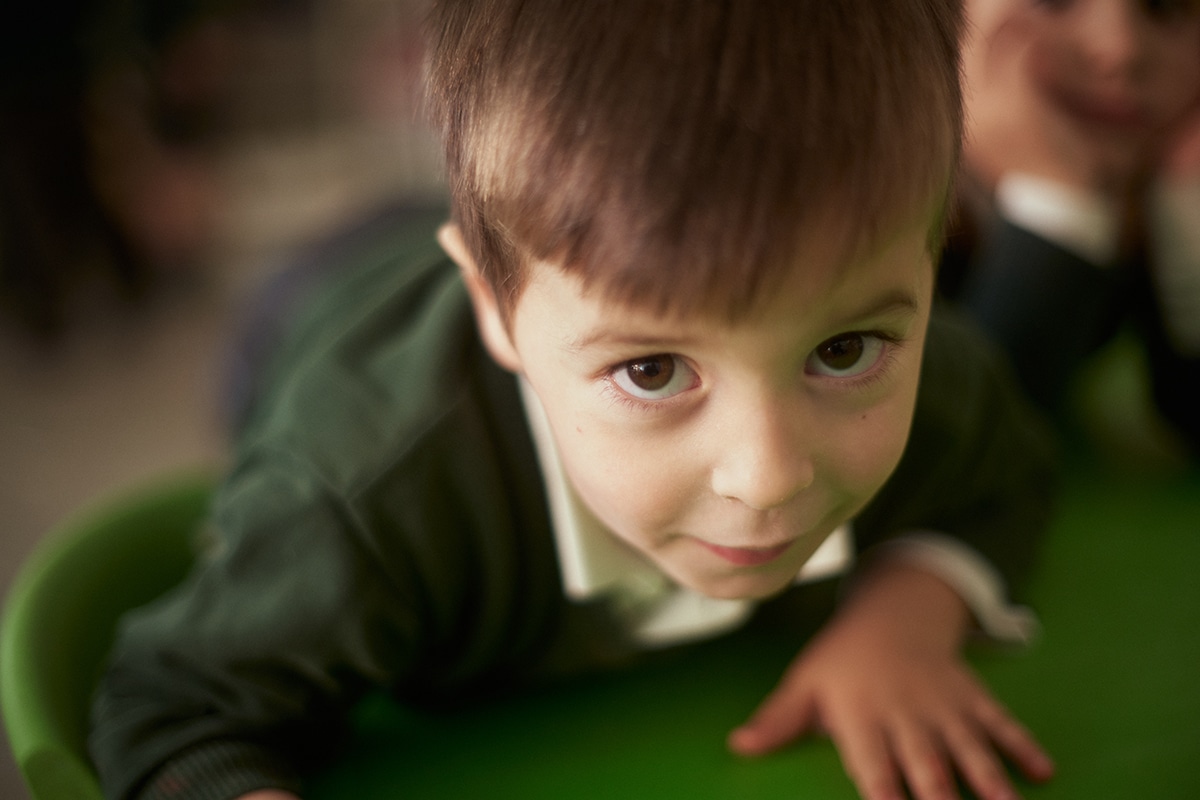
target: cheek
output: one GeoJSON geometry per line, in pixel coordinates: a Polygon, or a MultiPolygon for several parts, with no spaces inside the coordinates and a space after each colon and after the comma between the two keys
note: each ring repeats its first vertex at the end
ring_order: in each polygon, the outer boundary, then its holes
{"type": "Polygon", "coordinates": [[[1045,25],[1033,35],[1029,53],[1031,72],[1034,82],[1043,85],[1060,85],[1079,78],[1079,69],[1072,54],[1074,48],[1069,39],[1058,28],[1051,25],[1045,25]]]}
{"type": "Polygon", "coordinates": [[[1165,56],[1159,68],[1149,101],[1153,106],[1155,115],[1166,124],[1174,123],[1194,106],[1200,96],[1200,27],[1193,32],[1195,44],[1189,42],[1186,47],[1175,46],[1169,55],[1165,56]]]}
{"type": "Polygon", "coordinates": [[[872,413],[858,426],[852,447],[847,448],[849,454],[845,467],[845,473],[859,494],[871,496],[881,487],[895,468],[903,452],[909,429],[906,418],[901,419],[886,411],[872,413]]]}
{"type": "Polygon", "coordinates": [[[874,495],[892,473],[900,459],[907,442],[915,399],[915,387],[902,392],[883,403],[846,420],[840,427],[835,445],[835,456],[831,466],[842,491],[849,497],[862,503],[874,495]]]}
{"type": "Polygon", "coordinates": [[[558,439],[563,462],[572,483],[581,498],[597,517],[616,532],[627,535],[669,527],[687,501],[693,482],[688,475],[685,460],[680,458],[677,441],[671,449],[651,435],[640,435],[636,432],[608,430],[606,426],[581,417],[558,439]]]}

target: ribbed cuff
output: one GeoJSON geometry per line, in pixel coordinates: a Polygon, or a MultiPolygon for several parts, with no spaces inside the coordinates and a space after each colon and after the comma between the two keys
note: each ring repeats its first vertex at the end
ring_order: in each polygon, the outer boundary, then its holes
{"type": "Polygon", "coordinates": [[[234,800],[249,792],[264,789],[276,789],[299,794],[300,782],[292,770],[269,751],[255,744],[237,741],[219,741],[198,745],[184,752],[155,772],[138,795],[136,800],[234,800]]]}

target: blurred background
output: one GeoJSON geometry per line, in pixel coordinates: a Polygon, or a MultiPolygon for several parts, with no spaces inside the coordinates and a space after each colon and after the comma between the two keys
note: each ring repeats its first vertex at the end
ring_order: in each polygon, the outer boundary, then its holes
{"type": "MultiPolygon", "coordinates": [[[[437,158],[416,107],[422,0],[176,0],[69,0],[4,10],[0,31],[0,473],[0,593],[6,593],[17,570],[42,535],[78,509],[124,487],[178,469],[219,466],[224,456],[234,357],[252,309],[268,280],[318,243],[396,203],[437,204],[442,196],[437,158]]],[[[28,799],[5,741],[0,740],[0,798],[28,799]]]]}

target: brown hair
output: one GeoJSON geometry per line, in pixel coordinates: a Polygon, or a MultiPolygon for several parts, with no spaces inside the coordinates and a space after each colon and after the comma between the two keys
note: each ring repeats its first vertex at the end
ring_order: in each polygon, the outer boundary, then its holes
{"type": "Polygon", "coordinates": [[[846,215],[859,246],[892,225],[928,213],[950,182],[961,130],[958,48],[962,12],[956,0],[442,0],[431,11],[427,103],[443,141],[454,214],[474,259],[509,314],[524,285],[524,266],[530,258],[554,261],[614,299],[674,311],[701,308],[743,315],[785,270],[800,240],[835,208],[846,215]]]}

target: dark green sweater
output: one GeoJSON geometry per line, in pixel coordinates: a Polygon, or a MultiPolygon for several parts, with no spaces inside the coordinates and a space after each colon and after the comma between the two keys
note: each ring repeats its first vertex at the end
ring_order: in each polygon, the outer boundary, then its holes
{"type": "MultiPolygon", "coordinates": [[[[327,748],[347,707],[366,690],[383,686],[410,703],[469,697],[474,691],[530,682],[573,669],[626,660],[633,649],[613,626],[602,604],[570,604],[563,595],[542,480],[514,378],[491,363],[479,344],[464,286],[426,232],[401,234],[363,248],[353,269],[328,288],[293,332],[271,371],[270,387],[240,442],[234,468],[216,496],[211,516],[214,545],[180,589],[126,619],[95,705],[91,749],[108,797],[230,798],[267,785],[298,790],[299,767],[327,748]]],[[[1012,581],[1024,572],[1048,513],[1051,469],[1040,430],[1011,394],[1008,380],[967,327],[934,315],[913,431],[903,461],[886,486],[854,523],[859,549],[909,529],[937,530],[959,537],[992,561],[1012,581]]]]}

